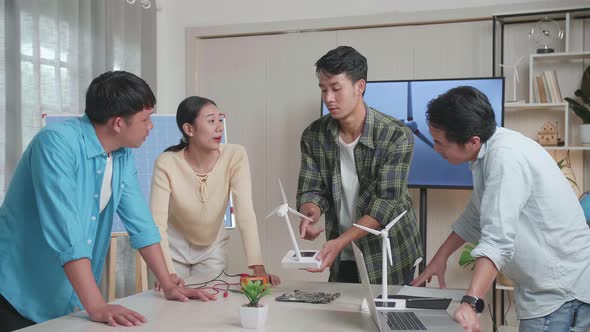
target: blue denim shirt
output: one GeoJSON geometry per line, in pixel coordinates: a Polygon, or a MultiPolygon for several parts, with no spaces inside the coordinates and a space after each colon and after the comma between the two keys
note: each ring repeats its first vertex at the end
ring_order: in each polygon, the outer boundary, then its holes
{"type": "Polygon", "coordinates": [[[33,321],[40,322],[68,314],[77,306],[82,307],[62,267],[67,262],[82,258],[89,258],[97,284],[100,278],[109,244],[114,213],[118,213],[130,237],[131,245],[136,249],[160,242],[160,236],[139,186],[132,151],[126,147],[113,152],[112,196],[104,210],[99,214],[100,193],[107,157],[88,118],[84,116],[43,128],[33,139],[19,162],[0,210],[0,292],[20,314],[33,321]]]}
{"type": "Polygon", "coordinates": [[[476,160],[472,164],[474,189],[467,208],[453,226],[453,230],[463,239],[469,242],[479,241],[479,245],[471,252],[474,257],[487,257],[514,282],[517,313],[520,320],[544,316],[558,309],[563,303],[575,299],[590,303],[590,233],[580,204],[568,181],[546,150],[535,142],[516,132],[498,127],[495,133],[481,148],[476,160]]]}

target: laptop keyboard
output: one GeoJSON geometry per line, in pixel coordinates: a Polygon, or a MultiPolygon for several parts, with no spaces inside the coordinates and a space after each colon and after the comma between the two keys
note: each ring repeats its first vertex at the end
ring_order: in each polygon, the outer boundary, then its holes
{"type": "Polygon", "coordinates": [[[388,324],[391,330],[427,330],[425,326],[418,318],[414,312],[381,312],[385,317],[388,324]]]}

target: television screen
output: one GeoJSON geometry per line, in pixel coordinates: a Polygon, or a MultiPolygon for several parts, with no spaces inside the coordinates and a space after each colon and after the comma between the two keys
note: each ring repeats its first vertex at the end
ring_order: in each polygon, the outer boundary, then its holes
{"type": "MultiPolygon", "coordinates": [[[[429,132],[425,114],[427,105],[429,101],[452,88],[460,86],[472,86],[483,92],[488,98],[493,108],[498,126],[503,125],[504,82],[503,78],[472,78],[464,79],[419,80],[405,81],[373,81],[367,82],[364,100],[368,105],[381,112],[401,120],[413,130],[415,141],[415,149],[409,175],[408,186],[415,188],[461,188],[468,189],[472,188],[472,176],[468,164],[452,165],[435,152],[432,146],[432,138],[429,132]]],[[[326,107],[322,102],[322,115],[329,114],[326,107]]]]}

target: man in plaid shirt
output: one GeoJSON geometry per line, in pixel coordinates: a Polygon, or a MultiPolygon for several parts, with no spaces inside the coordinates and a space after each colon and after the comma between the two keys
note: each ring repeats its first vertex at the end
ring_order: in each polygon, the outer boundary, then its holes
{"type": "Polygon", "coordinates": [[[319,220],[321,214],[325,213],[326,235],[327,241],[318,255],[322,262],[319,269],[308,268],[309,272],[320,272],[330,266],[330,282],[359,282],[359,276],[351,246],[353,240],[364,253],[371,283],[380,283],[382,274],[382,248],[381,239],[351,225],[355,223],[375,229],[381,229],[397,216],[407,210],[406,214],[390,231],[393,265],[388,267],[388,284],[398,284],[411,282],[414,272],[414,263],[422,254],[412,200],[407,189],[407,179],[413,152],[413,133],[403,123],[371,108],[364,103],[363,96],[365,91],[367,74],[367,59],[351,47],[341,46],[330,51],[316,62],[316,68],[322,99],[330,113],[309,125],[302,134],[301,143],[302,158],[298,184],[297,205],[300,212],[310,217],[313,222],[302,219],[300,224],[301,238],[315,240],[324,229],[313,225],[319,220]]]}

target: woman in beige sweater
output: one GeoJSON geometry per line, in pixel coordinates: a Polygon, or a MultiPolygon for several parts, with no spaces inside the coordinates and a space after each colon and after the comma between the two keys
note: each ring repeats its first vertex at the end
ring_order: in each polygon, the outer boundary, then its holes
{"type": "MultiPolygon", "coordinates": [[[[183,137],[179,144],[168,148],[156,160],[153,175],[150,203],[151,211],[160,230],[164,255],[171,275],[178,284],[184,284],[183,278],[198,274],[200,280],[207,280],[220,274],[226,268],[226,248],[229,238],[223,222],[230,194],[232,194],[237,227],[240,231],[248,264],[256,276],[267,275],[263,264],[257,227],[257,223],[252,201],[250,172],[247,154],[242,146],[234,144],[221,144],[224,127],[224,114],[219,111],[214,102],[206,98],[194,96],[181,101],[177,111],[176,120],[183,137]]],[[[270,282],[275,285],[281,282],[277,276],[269,275],[270,282]]]]}

